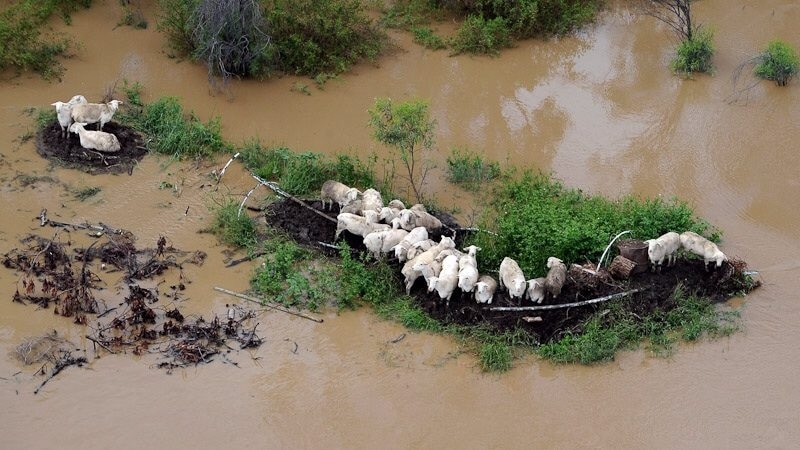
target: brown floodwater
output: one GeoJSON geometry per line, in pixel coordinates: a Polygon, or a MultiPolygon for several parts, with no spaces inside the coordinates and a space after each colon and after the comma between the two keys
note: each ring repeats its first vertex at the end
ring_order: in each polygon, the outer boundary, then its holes
{"type": "Polygon", "coordinates": [[[573,36],[550,41],[527,41],[495,58],[451,57],[417,47],[405,35],[393,35],[402,50],[373,64],[363,64],[318,90],[309,79],[289,77],[263,82],[233,82],[230,95],[210,95],[204,68],[168,58],[150,6],[145,11],[152,27],[144,31],[115,26],[121,14],[117,2],[107,0],[74,15],[72,26],[57,24],[82,44],[59,84],[25,75],[0,81],[0,210],[0,243],[5,253],[27,232],[54,233],[40,228],[35,217],[44,207],[55,220],[102,222],[134,232],[143,246],[152,246],[161,233],[180,249],[208,251],[206,264],[185,270],[190,281],[181,308],[192,314],[223,314],[231,299],[211,289],[215,286],[246,290],[251,265],[224,269],[225,249],[209,234],[197,233],[210,222],[209,207],[224,194],[241,196],[254,182],[235,164],[216,193],[208,187],[210,171],[228,158],[200,167],[149,156],[129,175],[89,176],[73,170],[49,167],[20,136],[33,128],[25,107],[42,107],[80,93],[95,101],[118,79],[142,82],[146,99],[173,94],[202,118],[221,116],[225,137],[237,143],[256,136],[264,143],[288,145],[291,149],[390,157],[370,136],[367,111],[377,97],[428,99],[437,123],[435,169],[426,188],[441,204],[472,212],[469,197],[443,184],[441,167],[451,147],[466,146],[496,161],[553,173],[568,185],[604,195],[680,196],[725,232],[722,248],[759,270],[765,286],[735,305],[741,305],[745,330],[726,339],[680,346],[675,355],[662,360],[634,350],[598,367],[554,366],[531,357],[518,361],[508,374],[482,374],[473,358],[448,337],[405,331],[401,326],[379,320],[368,310],[326,315],[323,325],[269,311],[258,318],[265,344],[256,351],[234,354],[240,368],[216,363],[166,374],[154,367],[156,357],[94,354],[84,329],[46,311],[10,302],[17,276],[0,270],[0,448],[230,448],[794,448],[800,440],[800,346],[798,294],[800,281],[800,158],[796,148],[800,138],[800,89],[796,80],[784,89],[764,82],[732,102],[731,75],[738,64],[776,37],[800,48],[800,4],[791,0],[739,1],[706,0],[695,4],[695,18],[716,30],[715,74],[682,81],[667,70],[673,43],[665,27],[614,2],[595,24],[573,36]],[[35,396],[32,392],[42,379],[7,354],[25,338],[55,329],[88,353],[89,368],[68,368],[35,396]],[[103,190],[83,203],[70,192],[95,185],[103,190]],[[50,177],[31,184],[19,175],[50,177]],[[297,91],[306,84],[311,96],[297,91]]]}

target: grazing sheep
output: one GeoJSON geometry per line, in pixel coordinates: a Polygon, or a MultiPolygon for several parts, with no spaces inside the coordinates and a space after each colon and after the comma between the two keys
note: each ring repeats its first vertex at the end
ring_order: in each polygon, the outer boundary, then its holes
{"type": "Polygon", "coordinates": [[[527,296],[532,302],[541,304],[545,297],[545,286],[546,278],[542,277],[533,279],[527,281],[528,286],[526,294],[527,296]]]}
{"type": "Polygon", "coordinates": [[[75,105],[88,103],[85,97],[81,95],[75,95],[67,103],[59,101],[50,104],[55,107],[58,121],[62,131],[62,137],[67,138],[68,136],[68,130],[72,123],[72,109],[75,105]]]}
{"type": "Polygon", "coordinates": [[[360,216],[348,213],[340,213],[337,217],[337,228],[335,234],[335,240],[338,238],[342,231],[346,230],[355,235],[364,237],[370,233],[377,231],[388,230],[390,226],[383,224],[379,224],[369,220],[367,217],[360,216]]]}
{"type": "Polygon", "coordinates": [[[410,247],[407,253],[407,259],[412,259],[431,248],[436,244],[434,240],[428,239],[421,241],[414,244],[410,247]]]}
{"type": "MultiPolygon", "coordinates": [[[[408,252],[412,245],[418,242],[428,240],[428,231],[423,227],[418,227],[413,229],[393,248],[395,252],[395,257],[401,262],[405,262],[408,252]]],[[[434,244],[432,240],[430,244],[434,244]]]]}
{"type": "Polygon", "coordinates": [[[728,259],[726,255],[720,250],[716,244],[712,242],[707,240],[703,245],[703,251],[702,255],[704,259],[704,266],[707,271],[708,269],[708,263],[713,261],[715,264],[715,268],[721,267],[723,261],[727,261],[728,259]]]}
{"type": "Polygon", "coordinates": [[[442,268],[438,276],[439,277],[431,277],[428,281],[429,290],[432,288],[436,290],[440,298],[446,300],[446,306],[449,307],[449,302],[458,282],[458,257],[454,255],[451,255],[446,257],[442,263],[442,268]]]}
{"type": "Polygon", "coordinates": [[[518,298],[522,298],[525,292],[526,281],[523,272],[515,260],[505,257],[501,263],[499,271],[499,286],[507,289],[511,299],[518,298]]]}
{"type": "Polygon", "coordinates": [[[380,258],[384,240],[386,236],[391,230],[381,230],[379,231],[374,231],[367,234],[363,239],[363,243],[369,252],[373,255],[376,260],[380,258]]]}
{"type": "Polygon", "coordinates": [[[359,192],[356,188],[351,188],[344,184],[334,180],[327,180],[323,185],[321,189],[321,198],[323,210],[332,208],[333,201],[340,205],[340,213],[342,207],[356,200],[359,192]],[[326,201],[330,201],[330,206],[326,209],[326,201]]]}
{"type": "Polygon", "coordinates": [[[69,131],[79,134],[80,139],[80,143],[83,148],[96,150],[108,153],[118,152],[121,148],[120,142],[114,134],[98,131],[89,131],[85,130],[85,124],[80,122],[75,122],[70,126],[69,131]]]}
{"type": "Polygon", "coordinates": [[[490,275],[481,275],[475,285],[475,299],[477,303],[491,304],[497,287],[497,282],[490,275]]]}
{"type": "Polygon", "coordinates": [[[438,230],[443,227],[441,221],[432,215],[426,212],[412,209],[407,209],[400,212],[401,225],[404,229],[409,230],[419,226],[423,226],[429,230],[438,230]]]}
{"type": "Polygon", "coordinates": [[[454,248],[456,243],[450,238],[445,236],[441,238],[440,243],[433,246],[423,252],[405,263],[401,271],[405,278],[406,292],[410,293],[411,288],[416,280],[421,274],[419,270],[414,270],[414,266],[418,264],[429,264],[434,261],[436,256],[442,251],[454,248]]]}
{"type": "Polygon", "coordinates": [[[111,100],[110,102],[103,104],[90,103],[80,104],[73,106],[71,115],[73,122],[80,122],[85,124],[92,123],[98,123],[98,130],[102,130],[103,126],[110,121],[116,111],[122,102],[118,100],[111,100]]]}
{"type": "Polygon", "coordinates": [[[367,210],[379,212],[383,206],[383,202],[381,194],[376,190],[371,188],[365,190],[362,194],[361,198],[362,202],[362,206],[363,210],[367,210]]]}
{"type": "Polygon", "coordinates": [[[544,283],[545,289],[551,294],[553,298],[557,298],[561,291],[566,280],[567,269],[563,261],[555,257],[549,257],[547,261],[547,266],[549,270],[544,283]]]}
{"type": "Polygon", "coordinates": [[[677,256],[677,252],[681,247],[681,239],[677,232],[668,232],[658,238],[645,241],[648,245],[648,256],[652,266],[652,270],[656,269],[660,270],[664,259],[667,259],[667,266],[673,265],[677,256]]]}
{"type": "Polygon", "coordinates": [[[690,231],[683,232],[679,236],[683,249],[694,253],[696,249],[698,251],[703,247],[703,243],[708,240],[704,237],[694,232],[690,231]]]}
{"type": "Polygon", "coordinates": [[[713,261],[718,269],[723,262],[728,260],[727,256],[719,249],[717,245],[704,237],[696,233],[690,231],[686,231],[680,235],[681,246],[686,250],[692,253],[703,257],[705,270],[708,270],[708,263],[713,261]]]}
{"type": "Polygon", "coordinates": [[[431,292],[434,288],[430,283],[430,279],[433,277],[438,277],[442,269],[442,263],[435,260],[429,263],[423,263],[419,262],[413,265],[413,270],[419,272],[423,277],[428,285],[428,292],[431,292]]]}

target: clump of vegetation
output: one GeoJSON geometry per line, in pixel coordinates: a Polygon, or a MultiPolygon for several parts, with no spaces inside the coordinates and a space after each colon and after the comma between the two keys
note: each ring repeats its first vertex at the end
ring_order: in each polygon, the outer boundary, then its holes
{"type": "Polygon", "coordinates": [[[511,47],[512,43],[510,31],[504,18],[498,17],[491,19],[486,19],[482,16],[468,16],[453,39],[452,44],[453,54],[465,53],[494,55],[499,54],[501,49],[511,47]]]}
{"type": "Polygon", "coordinates": [[[779,40],[775,40],[770,42],[765,50],[759,55],[757,64],[755,68],[755,74],[760,78],[774,81],[779,86],[786,86],[791,79],[797,74],[800,69],[800,58],[795,50],[791,45],[779,40]]]}
{"type": "Polygon", "coordinates": [[[254,221],[246,214],[239,214],[239,206],[233,199],[222,203],[214,207],[214,220],[208,230],[218,236],[221,241],[232,246],[244,248],[249,248],[255,245],[257,241],[256,227],[254,221]]]}
{"type": "Polygon", "coordinates": [[[634,197],[611,200],[598,196],[590,196],[578,190],[566,188],[548,175],[527,173],[517,179],[510,178],[495,187],[491,204],[481,220],[481,228],[492,229],[498,234],[479,233],[470,242],[482,248],[480,261],[483,267],[498,267],[504,256],[512,256],[528,274],[543,276],[547,257],[556,256],[568,263],[598,259],[612,237],[621,231],[632,230],[633,237],[648,239],[673,230],[690,230],[703,234],[711,233],[714,239],[720,238],[707,223],[698,218],[687,204],[674,200],[648,199],[644,200],[634,197]]]}
{"type": "Polygon", "coordinates": [[[447,44],[443,38],[435,33],[431,28],[422,26],[420,27],[412,27],[411,31],[414,37],[414,41],[426,48],[434,50],[439,50],[447,48],[447,44]]]}
{"type": "Polygon", "coordinates": [[[676,55],[671,63],[671,67],[674,72],[689,75],[696,72],[705,73],[711,72],[713,68],[711,60],[714,53],[713,40],[713,32],[707,29],[703,29],[695,32],[692,38],[688,38],[682,41],[676,49],[676,55]]]}
{"type": "Polygon", "coordinates": [[[431,167],[424,159],[433,146],[434,129],[436,124],[434,120],[429,119],[427,102],[420,100],[411,101],[395,104],[390,98],[379,98],[369,112],[373,135],[379,142],[394,148],[406,170],[406,178],[412,189],[417,203],[422,203],[424,181],[431,167]]]}
{"type": "Polygon", "coordinates": [[[320,153],[308,152],[296,153],[288,148],[279,146],[264,148],[256,139],[245,144],[241,151],[242,155],[242,160],[246,167],[262,178],[278,182],[281,188],[294,195],[318,194],[320,188],[327,179],[335,179],[348,185],[370,187],[376,186],[376,180],[374,176],[374,166],[375,160],[361,161],[358,157],[344,154],[340,154],[331,159],[320,153]]]}
{"type": "Polygon", "coordinates": [[[91,0],[21,0],[4,8],[0,15],[0,40],[3,44],[0,48],[0,70],[13,69],[19,71],[34,71],[46,79],[59,79],[65,68],[57,58],[66,55],[72,44],[65,36],[53,33],[45,34],[43,28],[48,20],[54,13],[59,12],[66,24],[71,22],[70,15],[79,9],[91,7],[91,0]]]}
{"type": "Polygon", "coordinates": [[[76,199],[80,201],[84,201],[96,195],[101,192],[101,187],[87,187],[73,190],[73,195],[76,199]]]}
{"type": "Polygon", "coordinates": [[[475,152],[465,148],[464,149],[454,148],[451,153],[447,158],[447,178],[449,182],[460,185],[467,189],[476,190],[485,182],[491,181],[497,178],[501,175],[500,163],[484,161],[482,157],[475,152]]]}
{"type": "Polygon", "coordinates": [[[118,25],[123,25],[141,29],[147,29],[148,23],[142,12],[141,5],[141,0],[136,0],[133,2],[130,0],[120,0],[123,10],[123,14],[118,25]]]}
{"type": "Polygon", "coordinates": [[[595,315],[585,323],[580,331],[568,333],[559,340],[539,346],[536,351],[541,357],[560,363],[572,363],[591,364],[611,360],[619,350],[637,348],[643,339],[648,340],[648,349],[655,354],[665,356],[671,354],[675,343],[680,340],[691,342],[699,339],[703,336],[716,337],[728,336],[740,328],[738,312],[730,310],[720,310],[706,299],[689,294],[678,287],[669,302],[676,306],[666,312],[657,312],[648,316],[641,317],[631,312],[631,308],[624,306],[624,300],[613,305],[609,305],[609,309],[595,315]]]}

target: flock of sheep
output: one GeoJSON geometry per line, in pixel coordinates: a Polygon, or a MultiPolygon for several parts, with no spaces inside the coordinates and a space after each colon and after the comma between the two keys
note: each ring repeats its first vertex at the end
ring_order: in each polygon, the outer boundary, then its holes
{"type": "Polygon", "coordinates": [[[716,244],[701,236],[691,231],[687,231],[679,235],[677,232],[669,232],[655,239],[645,241],[648,245],[648,256],[654,270],[660,268],[666,258],[668,266],[673,265],[677,257],[678,250],[682,249],[699,256],[703,258],[706,270],[708,270],[708,264],[713,261],[718,269],[723,262],[728,260],[727,256],[720,250],[716,244]]]}
{"type": "Polygon", "coordinates": [[[81,95],[75,95],[67,102],[58,101],[50,105],[55,107],[59,124],[64,138],[68,138],[68,132],[77,133],[82,147],[108,153],[118,152],[121,148],[120,142],[114,134],[101,131],[104,125],[109,122],[122,102],[117,100],[112,100],[107,103],[88,103],[85,97],[81,95]],[[85,129],[86,124],[98,123],[98,131],[90,131],[85,129]]]}
{"type": "Polygon", "coordinates": [[[491,304],[498,286],[506,289],[512,300],[526,298],[540,304],[548,293],[554,298],[559,295],[566,279],[567,269],[564,263],[556,257],[550,257],[546,263],[549,271],[546,277],[526,280],[523,272],[514,259],[505,257],[500,266],[498,281],[489,275],[478,273],[476,255],[480,248],[472,245],[462,251],[456,250],[454,239],[443,235],[438,243],[428,238],[431,232],[439,233],[443,226],[441,221],[426,211],[423,205],[417,204],[408,208],[399,200],[393,200],[384,206],[381,194],[373,189],[367,189],[362,193],[337,181],[329,180],[322,185],[321,194],[323,209],[335,202],[341,207],[337,220],[336,239],[344,230],[363,238],[364,245],[376,258],[391,252],[403,265],[401,272],[405,279],[406,292],[410,293],[412,286],[421,276],[426,280],[429,292],[436,291],[439,297],[448,304],[456,287],[464,293],[471,294],[478,303],[491,304]]]}

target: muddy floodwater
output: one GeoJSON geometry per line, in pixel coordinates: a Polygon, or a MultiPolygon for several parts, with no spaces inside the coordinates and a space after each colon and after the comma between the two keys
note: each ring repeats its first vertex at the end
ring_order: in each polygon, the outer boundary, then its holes
{"type": "MultiPolygon", "coordinates": [[[[287,77],[266,82],[233,82],[230,95],[210,95],[204,67],[167,58],[151,7],[144,12],[152,25],[146,31],[114,26],[122,15],[117,1],[106,0],[74,15],[71,27],[55,23],[81,44],[61,82],[48,83],[33,76],[5,77],[0,84],[0,250],[5,254],[28,232],[52,234],[56,229],[40,228],[36,215],[45,207],[53,220],[102,222],[133,231],[143,246],[153,246],[160,234],[185,251],[204,250],[209,254],[204,266],[186,268],[185,314],[223,315],[233,299],[213,290],[214,285],[245,291],[252,266],[244,264],[224,270],[225,249],[209,234],[197,233],[210,223],[209,207],[222,192],[239,196],[252,187],[251,178],[235,163],[215,195],[208,174],[228,157],[200,166],[147,156],[130,175],[88,175],[71,169],[51,168],[21,136],[34,128],[24,110],[82,94],[96,102],[116,80],[141,81],[146,100],[172,94],[203,118],[221,116],[225,138],[237,143],[251,137],[301,150],[387,155],[370,137],[367,110],[378,96],[428,99],[437,124],[435,161],[441,167],[452,146],[466,146],[500,162],[552,172],[570,186],[606,195],[679,196],[725,232],[721,247],[758,270],[765,285],[748,297],[731,301],[742,309],[744,331],[720,340],[680,346],[675,355],[662,360],[634,350],[598,367],[554,366],[529,356],[505,374],[482,374],[475,360],[448,337],[411,332],[375,317],[368,309],[338,314],[326,312],[322,325],[272,311],[259,318],[264,343],[257,351],[232,354],[239,366],[215,363],[167,373],[154,367],[155,356],[94,354],[86,329],[48,311],[10,302],[18,281],[12,271],[0,270],[0,448],[451,448],[797,448],[800,437],[800,299],[800,154],[800,82],[781,89],[765,81],[732,103],[731,74],[736,66],[776,37],[800,48],[800,4],[790,0],[738,1],[708,0],[694,4],[695,19],[715,28],[715,74],[682,81],[667,71],[673,43],[667,28],[614,1],[596,23],[574,36],[551,41],[527,41],[495,58],[450,57],[414,46],[406,35],[393,35],[402,50],[373,64],[361,65],[318,91],[311,80],[287,77]],[[87,368],[70,367],[33,396],[40,379],[8,353],[24,339],[56,328],[90,359],[87,368]],[[101,192],[85,201],[76,200],[74,190],[100,186],[101,192]],[[296,91],[297,83],[309,85],[310,96],[296,91]]],[[[426,187],[445,207],[458,206],[466,216],[472,209],[467,197],[446,186],[440,169],[426,187]]]]}

